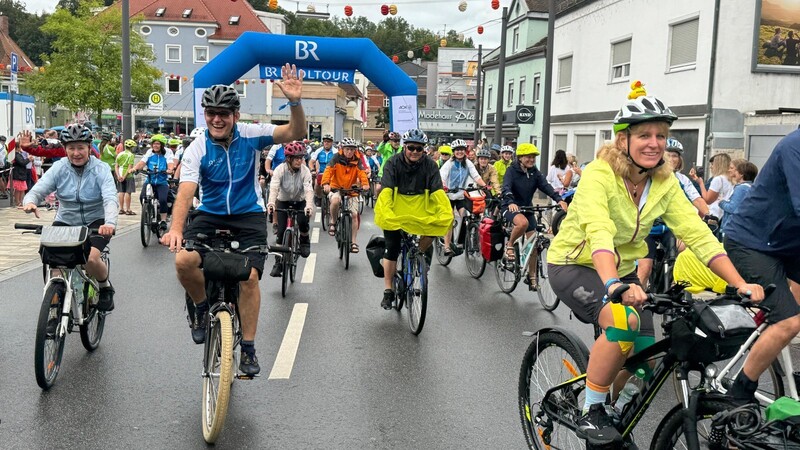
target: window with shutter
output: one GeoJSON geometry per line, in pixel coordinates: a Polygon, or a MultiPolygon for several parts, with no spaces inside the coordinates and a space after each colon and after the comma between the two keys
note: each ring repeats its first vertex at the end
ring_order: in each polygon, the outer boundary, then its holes
{"type": "Polygon", "coordinates": [[[625,81],[629,79],[630,73],[631,47],[632,42],[630,39],[623,41],[612,44],[612,54],[611,77],[611,81],[614,82],[625,81]]]}
{"type": "Polygon", "coordinates": [[[558,90],[568,90],[571,86],[572,64],[572,56],[568,56],[559,60],[559,69],[558,86],[558,90]]]}
{"type": "Polygon", "coordinates": [[[696,18],[685,22],[674,24],[670,27],[671,31],[670,46],[669,68],[672,69],[692,66],[696,64],[699,26],[699,19],[696,18]]]}
{"type": "Polygon", "coordinates": [[[593,160],[595,155],[595,134],[589,135],[576,135],[575,140],[575,154],[579,164],[593,160]]]}
{"type": "Polygon", "coordinates": [[[555,150],[566,150],[567,142],[567,135],[554,135],[555,150]]]}

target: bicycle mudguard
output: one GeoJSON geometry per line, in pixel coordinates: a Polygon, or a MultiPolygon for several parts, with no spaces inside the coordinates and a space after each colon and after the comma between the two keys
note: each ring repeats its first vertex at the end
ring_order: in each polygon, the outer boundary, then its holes
{"type": "Polygon", "coordinates": [[[62,284],[65,289],[67,288],[67,283],[65,279],[63,277],[59,276],[55,276],[50,278],[49,278],[43,289],[43,295],[51,285],[56,284],[62,284]]]}

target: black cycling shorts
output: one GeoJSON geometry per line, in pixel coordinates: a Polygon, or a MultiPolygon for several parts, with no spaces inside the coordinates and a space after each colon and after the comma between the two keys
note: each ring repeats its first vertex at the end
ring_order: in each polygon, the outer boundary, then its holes
{"type": "Polygon", "coordinates": [[[466,200],[462,198],[463,199],[459,199],[455,200],[451,199],[450,200],[451,207],[456,209],[456,211],[460,211],[462,209],[466,209],[467,207],[467,202],[466,200]]]}
{"type": "MultiPolygon", "coordinates": [[[[558,298],[570,308],[578,319],[585,323],[592,324],[597,324],[600,312],[605,305],[603,299],[606,293],[605,285],[594,268],[577,265],[562,265],[548,264],[549,282],[558,298]]],[[[637,308],[640,318],[640,336],[655,337],[652,312],[637,308]]],[[[641,285],[635,271],[621,278],[622,283],[641,285]]]]}
{"type": "Polygon", "coordinates": [[[776,287],[774,292],[761,303],[770,309],[769,318],[777,322],[800,314],[800,308],[788,286],[787,278],[800,284],[800,260],[795,256],[781,256],[771,255],[745,247],[727,238],[723,240],[725,249],[738,272],[749,283],[754,283],[765,286],[773,283],[776,287]]]}
{"type": "MultiPolygon", "coordinates": [[[[184,240],[194,240],[199,232],[213,237],[215,230],[230,230],[239,242],[239,248],[244,248],[263,245],[267,245],[267,236],[264,213],[250,213],[230,215],[216,215],[197,210],[184,231],[184,240]]],[[[257,269],[259,280],[262,276],[265,260],[265,255],[261,255],[258,250],[245,253],[250,259],[253,268],[257,269]]],[[[202,258],[207,249],[196,247],[202,258]]]]}
{"type": "MultiPolygon", "coordinates": [[[[112,238],[96,234],[92,234],[89,238],[91,247],[95,248],[101,252],[107,247],[111,239],[112,238]]],[[[86,226],[91,229],[92,228],[98,228],[106,223],[102,218],[92,222],[86,226]]],[[[75,225],[71,225],[60,221],[56,221],[51,224],[54,226],[77,226],[75,225]]]]}
{"type": "Polygon", "coordinates": [[[525,232],[530,232],[536,230],[537,222],[535,217],[532,212],[519,212],[521,211],[513,212],[506,210],[501,212],[503,219],[506,223],[513,224],[514,219],[517,215],[521,214],[528,219],[528,225],[525,232]]]}

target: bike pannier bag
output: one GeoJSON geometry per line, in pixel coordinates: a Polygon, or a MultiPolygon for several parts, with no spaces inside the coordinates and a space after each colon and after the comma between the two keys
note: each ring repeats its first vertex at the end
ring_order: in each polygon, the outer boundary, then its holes
{"type": "Polygon", "coordinates": [[[252,266],[250,259],[247,255],[236,253],[212,252],[207,252],[203,257],[203,272],[206,280],[221,281],[245,281],[249,279],[252,266]]]}
{"type": "Polygon", "coordinates": [[[496,261],[502,258],[503,254],[503,249],[504,237],[501,223],[488,217],[481,220],[479,227],[480,248],[483,258],[489,262],[496,261]]]}
{"type": "Polygon", "coordinates": [[[686,361],[706,363],[719,361],[731,358],[748,338],[756,328],[755,322],[746,309],[735,300],[720,299],[707,302],[696,301],[687,317],[676,320],[671,335],[672,351],[680,361],[686,361]]]}
{"type": "Polygon", "coordinates": [[[366,254],[370,263],[373,273],[376,277],[383,278],[384,276],[384,270],[382,265],[382,261],[385,251],[385,238],[382,236],[375,235],[377,236],[372,236],[368,242],[366,249],[366,254]]]}
{"type": "Polygon", "coordinates": [[[483,191],[477,190],[475,191],[465,191],[464,197],[466,201],[466,208],[470,213],[477,214],[482,214],[485,210],[485,195],[483,191]]]}
{"type": "Polygon", "coordinates": [[[42,228],[39,252],[43,263],[50,265],[52,267],[60,267],[73,268],[77,266],[86,264],[91,249],[91,245],[89,239],[89,229],[84,226],[46,226],[42,228]]]}

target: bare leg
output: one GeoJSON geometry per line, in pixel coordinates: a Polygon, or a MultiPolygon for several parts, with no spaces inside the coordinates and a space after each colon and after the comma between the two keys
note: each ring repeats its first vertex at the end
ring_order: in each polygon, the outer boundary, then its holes
{"type": "Polygon", "coordinates": [[[200,303],[206,299],[205,285],[203,272],[200,268],[201,258],[198,252],[189,252],[185,250],[181,250],[176,256],[176,268],[178,279],[181,284],[194,302],[196,304],[200,303]]]}
{"type": "Polygon", "coordinates": [[[108,269],[106,263],[101,258],[101,252],[97,249],[93,247],[91,250],[88,260],[85,266],[86,272],[100,282],[108,279],[108,269]]]}
{"type": "Polygon", "coordinates": [[[242,330],[242,338],[246,341],[254,341],[257,329],[260,306],[260,295],[258,273],[257,269],[251,269],[250,278],[246,281],[240,283],[240,290],[239,305],[242,330]]]}

